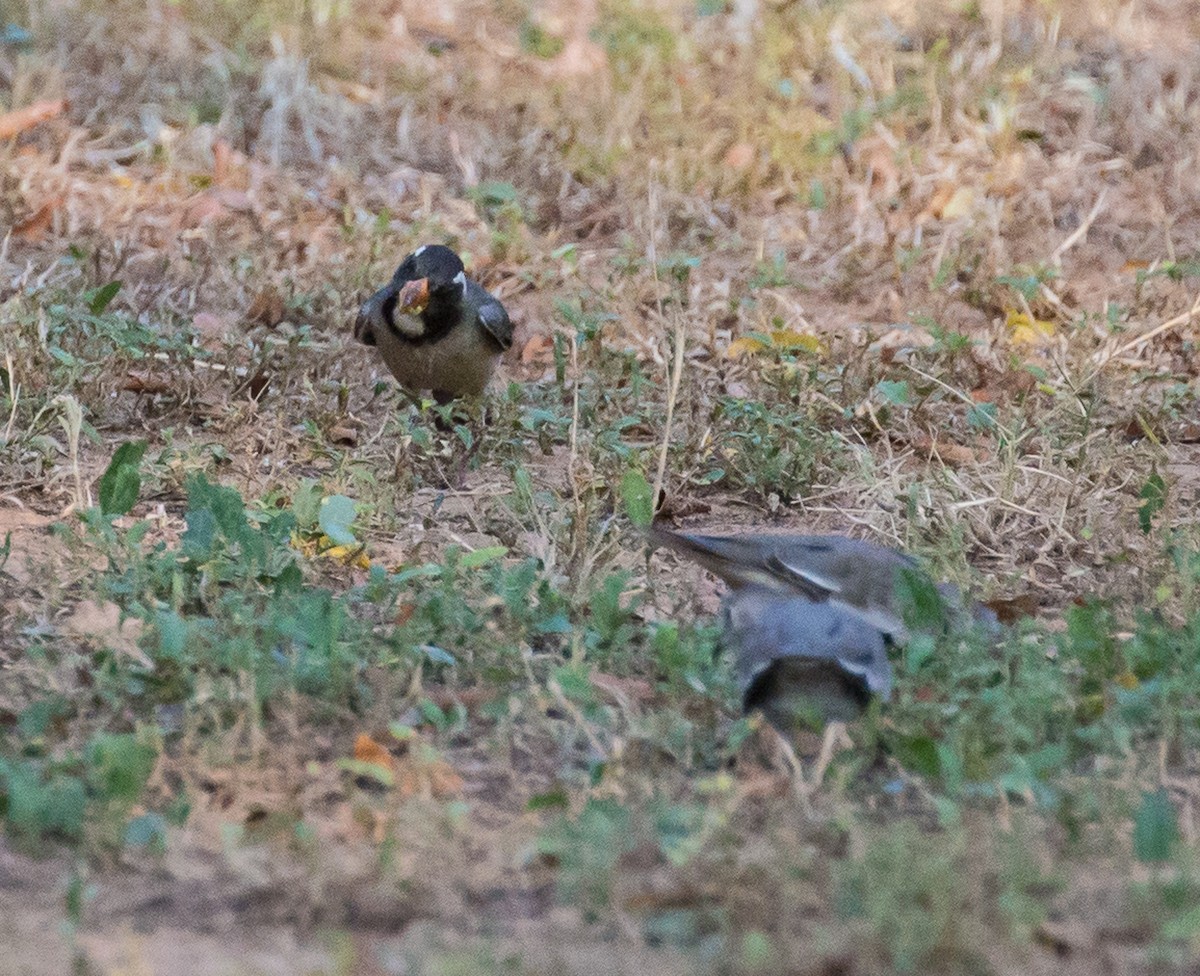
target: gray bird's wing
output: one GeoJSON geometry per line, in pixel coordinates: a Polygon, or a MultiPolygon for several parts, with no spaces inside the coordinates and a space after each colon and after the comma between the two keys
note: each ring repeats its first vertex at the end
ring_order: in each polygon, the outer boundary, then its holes
{"type": "Polygon", "coordinates": [[[513,341],[513,326],[502,303],[479,285],[468,279],[466,287],[466,297],[468,305],[475,310],[477,322],[502,350],[510,349],[513,341]]]}
{"type": "Polygon", "coordinates": [[[920,571],[913,559],[892,549],[841,536],[780,535],[752,534],[737,536],[717,536],[677,533],[653,527],[650,531],[652,540],[693,558],[734,588],[755,586],[818,601],[832,600],[853,609],[874,627],[901,640],[907,635],[904,624],[894,606],[900,571],[920,571]]]}

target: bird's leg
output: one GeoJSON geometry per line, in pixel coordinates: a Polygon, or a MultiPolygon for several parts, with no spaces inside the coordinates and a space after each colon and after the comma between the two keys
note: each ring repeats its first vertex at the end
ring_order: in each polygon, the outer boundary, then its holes
{"type": "MultiPolygon", "coordinates": [[[[448,434],[453,432],[452,410],[444,409],[434,411],[434,425],[441,434],[448,434]]],[[[436,404],[440,408],[449,408],[454,402],[456,398],[453,394],[440,390],[433,390],[432,395],[436,404]]]]}
{"type": "MultiPolygon", "coordinates": [[[[460,491],[465,487],[470,462],[478,451],[481,443],[480,431],[472,429],[471,418],[468,411],[468,419],[467,429],[471,434],[471,443],[459,457],[455,469],[454,481],[451,486],[460,491]]],[[[444,391],[434,390],[433,395],[439,407],[446,407],[455,402],[457,398],[453,395],[444,391]]],[[[455,434],[453,423],[444,419],[440,411],[436,416],[435,424],[442,433],[455,434]]],[[[459,453],[455,448],[455,454],[459,453]]]]}
{"type": "Polygon", "coordinates": [[[425,405],[423,399],[417,394],[401,386],[399,388],[401,392],[417,410],[419,415],[424,409],[425,405]]]}
{"type": "Polygon", "coordinates": [[[854,745],[847,732],[845,723],[838,721],[831,721],[826,724],[819,753],[813,769],[811,789],[815,790],[819,787],[823,780],[824,775],[838,750],[854,745]]]}
{"type": "Polygon", "coordinates": [[[791,742],[786,735],[769,722],[763,722],[774,741],[776,756],[782,759],[782,764],[786,766],[793,791],[806,814],[811,813],[810,797],[813,789],[806,781],[802,764],[791,742]]]}

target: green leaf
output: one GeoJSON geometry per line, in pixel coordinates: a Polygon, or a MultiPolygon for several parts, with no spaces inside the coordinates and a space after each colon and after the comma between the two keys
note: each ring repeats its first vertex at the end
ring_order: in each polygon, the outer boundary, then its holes
{"type": "Polygon", "coordinates": [[[908,405],[911,399],[910,388],[907,381],[894,381],[882,380],[877,384],[876,388],[883,400],[893,405],[900,406],[908,405]]]}
{"type": "Polygon", "coordinates": [[[305,479],[293,493],[292,502],[292,508],[298,527],[303,530],[310,530],[317,525],[320,514],[322,495],[320,487],[316,482],[310,479],[305,479]]]}
{"type": "Polygon", "coordinates": [[[86,785],[77,777],[53,773],[44,778],[41,770],[31,762],[24,762],[6,769],[4,763],[0,760],[0,795],[5,796],[3,815],[11,828],[35,836],[56,833],[69,837],[76,837],[81,833],[87,805],[86,785]]]}
{"type": "Polygon", "coordinates": [[[189,622],[173,610],[166,610],[159,613],[156,621],[159,639],[158,655],[169,660],[181,660],[186,652],[191,631],[189,622]]]}
{"type": "Polygon", "coordinates": [[[1178,829],[1175,811],[1166,790],[1161,787],[1157,790],[1143,793],[1141,804],[1134,818],[1133,845],[1136,857],[1144,863],[1163,863],[1170,857],[1171,848],[1178,837],[1178,829]]]}
{"type": "Polygon", "coordinates": [[[501,545],[475,549],[463,555],[459,561],[459,566],[464,569],[474,569],[482,567],[503,558],[508,552],[508,548],[501,545]]]}
{"type": "Polygon", "coordinates": [[[751,971],[756,971],[765,969],[771,964],[774,954],[773,944],[770,937],[767,933],[756,930],[752,930],[745,933],[742,938],[741,953],[741,960],[744,968],[751,971]]]}
{"type": "Polygon", "coordinates": [[[1142,487],[1139,493],[1142,502],[1138,510],[1138,518],[1139,526],[1144,534],[1149,534],[1153,519],[1164,507],[1167,495],[1167,486],[1165,480],[1154,470],[1142,487]]]}
{"type": "Polygon", "coordinates": [[[937,745],[929,736],[919,735],[899,740],[896,744],[897,748],[897,758],[906,769],[928,778],[938,777],[941,772],[941,763],[937,745]]]}
{"type": "Polygon", "coordinates": [[[653,490],[642,471],[636,468],[630,468],[623,476],[620,487],[620,495],[630,521],[639,528],[648,527],[652,522],[654,510],[653,490]]]}
{"type": "Polygon", "coordinates": [[[350,528],[356,516],[356,503],[348,497],[340,494],[325,498],[321,503],[318,522],[320,529],[336,545],[355,545],[357,540],[350,528]]]}
{"type": "Polygon", "coordinates": [[[927,633],[917,633],[912,636],[904,650],[904,664],[906,672],[911,675],[919,672],[924,665],[934,657],[936,650],[936,642],[932,635],[927,633]]]}
{"type": "Polygon", "coordinates": [[[557,784],[549,790],[532,796],[526,803],[526,810],[531,811],[550,809],[565,809],[569,807],[569,794],[561,784],[557,784]]]}
{"type": "Polygon", "coordinates": [[[973,405],[967,412],[967,423],[972,430],[981,431],[991,431],[996,429],[997,425],[996,417],[997,413],[997,405],[989,402],[982,402],[973,405]]]}
{"type": "Polygon", "coordinates": [[[136,503],[141,484],[139,466],[147,447],[147,442],[142,440],[123,443],[116,451],[99,484],[99,499],[102,514],[106,516],[120,516],[128,513],[136,503]]]}
{"type": "Polygon", "coordinates": [[[200,508],[188,512],[185,517],[187,527],[181,539],[182,551],[188,559],[198,563],[204,563],[213,556],[217,537],[218,528],[216,518],[210,508],[200,508]]]}
{"type": "Polygon", "coordinates": [[[101,315],[118,293],[122,286],[120,280],[114,280],[96,289],[85,293],[84,297],[88,304],[88,308],[92,315],[101,315]]]}
{"type": "Polygon", "coordinates": [[[1160,934],[1163,939],[1170,940],[1192,940],[1200,931],[1200,905],[1196,905],[1180,915],[1165,922],[1162,927],[1160,934]]]}
{"type": "Polygon", "coordinates": [[[564,695],[569,699],[580,704],[592,704],[595,700],[595,691],[591,683],[589,670],[584,665],[563,665],[553,670],[552,678],[559,686],[564,695]]]}
{"type": "Polygon", "coordinates": [[[336,763],[338,768],[350,773],[356,778],[373,780],[385,787],[390,787],[394,785],[395,779],[394,773],[390,770],[377,764],[352,758],[339,758],[336,763]]]}
{"type": "Polygon", "coordinates": [[[95,794],[130,805],[137,800],[157,761],[157,750],[151,745],[141,742],[132,733],[98,733],[89,743],[86,750],[88,768],[87,783],[95,794]]]}
{"type": "Polygon", "coordinates": [[[165,843],[167,825],[165,820],[159,813],[150,812],[134,818],[125,826],[124,839],[127,845],[139,847],[158,846],[165,843]]]}

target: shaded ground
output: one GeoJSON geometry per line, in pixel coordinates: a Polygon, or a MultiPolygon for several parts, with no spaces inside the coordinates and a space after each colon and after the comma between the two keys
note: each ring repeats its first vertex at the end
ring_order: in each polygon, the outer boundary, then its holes
{"type": "Polygon", "coordinates": [[[0,109],[40,106],[42,118],[0,145],[0,360],[0,811],[0,940],[12,973],[93,973],[1130,972],[1185,970],[1197,962],[1197,720],[1200,716],[1198,335],[1200,12],[1195,3],[952,7],[746,3],[185,3],[34,2],[15,12],[30,41],[0,46],[0,109]],[[697,569],[647,555],[628,517],[663,452],[663,516],[685,526],[841,531],[904,547],[1028,623],[999,651],[957,644],[899,652],[896,702],[865,719],[816,796],[806,797],[770,732],[739,718],[728,668],[712,656],[717,588],[697,569]],[[397,394],[384,367],[348,333],[353,308],[416,244],[451,242],[519,324],[487,414],[448,437],[397,394]],[[111,508],[99,481],[121,442],[146,440],[135,505],[111,508]],[[339,547],[327,504],[338,495],[354,501],[351,545],[339,547]],[[484,433],[463,489],[447,489],[467,444],[484,433]]]}

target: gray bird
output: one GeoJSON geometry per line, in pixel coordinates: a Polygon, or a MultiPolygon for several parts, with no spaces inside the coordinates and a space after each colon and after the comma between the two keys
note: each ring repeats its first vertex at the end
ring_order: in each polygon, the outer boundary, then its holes
{"type": "Polygon", "coordinates": [[[680,533],[652,527],[650,539],[694,559],[731,586],[724,605],[726,639],[736,657],[736,666],[746,711],[759,709],[778,727],[852,720],[860,714],[873,694],[885,701],[891,696],[892,676],[887,647],[907,641],[909,631],[902,614],[905,583],[916,604],[922,629],[934,632],[969,613],[993,630],[998,626],[991,611],[974,604],[965,607],[960,592],[950,584],[933,585],[915,559],[896,550],[843,536],[769,535],[716,536],[680,533]]]}
{"type": "MultiPolygon", "coordinates": [[[[753,534],[725,536],[678,533],[655,527],[650,530],[651,540],[693,558],[736,590],[749,585],[818,602],[831,601],[871,624],[894,643],[902,643],[909,637],[899,597],[909,579],[917,591],[930,582],[919,562],[901,551],[838,535],[753,534]]],[[[959,590],[951,584],[937,584],[935,591],[943,606],[918,608],[940,619],[928,621],[931,631],[944,624],[942,611],[958,614],[965,610],[986,621],[992,612],[976,605],[965,606],[959,590]]]]}
{"type": "Polygon", "coordinates": [[[403,260],[390,282],[361,305],[354,327],[354,336],[365,345],[376,346],[389,369],[410,397],[429,390],[437,402],[443,405],[457,397],[481,395],[491,377],[501,353],[512,346],[513,328],[503,304],[465,274],[464,264],[454,251],[442,245],[427,245],[419,248],[403,260]]]}

